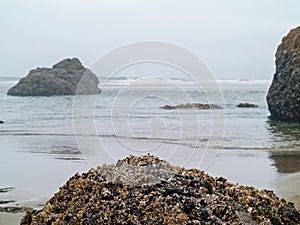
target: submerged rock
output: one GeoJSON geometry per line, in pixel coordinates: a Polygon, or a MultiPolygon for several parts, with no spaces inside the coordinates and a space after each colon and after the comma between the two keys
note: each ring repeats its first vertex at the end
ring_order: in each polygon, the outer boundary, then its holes
{"type": "Polygon", "coordinates": [[[300,27],[296,28],[291,30],[287,36],[282,39],[282,42],[279,46],[276,53],[276,72],[275,74],[267,96],[268,107],[271,114],[271,118],[279,120],[300,122],[300,27]]]}
{"type": "Polygon", "coordinates": [[[197,169],[187,169],[174,166],[154,156],[130,156],[111,165],[105,165],[81,174],[76,174],[68,180],[66,184],[46,203],[44,208],[40,210],[31,210],[22,218],[21,225],[57,224],[229,224],[300,224],[300,215],[292,203],[281,200],[271,191],[265,190],[258,190],[252,187],[232,184],[222,177],[214,178],[197,169]]]}
{"type": "Polygon", "coordinates": [[[20,80],[18,84],[9,89],[7,95],[20,96],[44,96],[65,95],[84,94],[82,95],[91,94],[99,94],[100,90],[98,87],[99,81],[96,75],[88,69],[83,66],[80,61],[76,57],[71,59],[65,59],[61,61],[56,64],[51,68],[38,68],[30,71],[28,75],[20,80]]]}
{"type": "Polygon", "coordinates": [[[236,106],[242,108],[257,108],[258,106],[259,105],[248,103],[240,103],[236,106]]]}
{"type": "MultiPolygon", "coordinates": [[[[0,205],[11,203],[15,202],[15,200],[0,200],[0,205]]],[[[0,210],[1,210],[1,209],[0,208],[0,210]]]]}
{"type": "Polygon", "coordinates": [[[5,193],[13,190],[15,188],[13,187],[8,187],[6,188],[0,188],[0,193],[5,193]]]}
{"type": "Polygon", "coordinates": [[[219,106],[214,104],[210,104],[194,103],[189,103],[185,104],[182,104],[173,106],[167,105],[166,105],[160,108],[169,110],[176,109],[221,109],[223,108],[219,106]]]}

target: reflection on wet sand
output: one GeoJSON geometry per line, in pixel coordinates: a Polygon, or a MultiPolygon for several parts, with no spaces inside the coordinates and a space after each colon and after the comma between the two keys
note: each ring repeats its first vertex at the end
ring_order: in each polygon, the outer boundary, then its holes
{"type": "Polygon", "coordinates": [[[292,173],[299,172],[300,170],[300,152],[271,152],[269,158],[274,161],[274,165],[276,166],[278,172],[281,173],[292,173]]]}
{"type": "Polygon", "coordinates": [[[280,146],[286,147],[290,147],[296,150],[300,150],[300,123],[294,123],[278,121],[270,120],[270,118],[267,122],[267,128],[273,135],[273,140],[276,142],[280,142],[280,146]]]}
{"type": "Polygon", "coordinates": [[[29,137],[23,135],[23,138],[19,137],[20,145],[24,152],[28,152],[36,154],[40,154],[52,157],[59,160],[65,160],[74,161],[83,160],[82,155],[75,142],[74,137],[64,136],[39,135],[35,136],[34,135],[29,137]],[[49,145],[45,145],[46,142],[49,145]]]}
{"type": "Polygon", "coordinates": [[[52,157],[58,160],[69,160],[74,161],[83,160],[83,158],[80,151],[76,147],[60,146],[55,146],[55,147],[48,149],[33,149],[29,152],[34,153],[35,153],[47,155],[52,157]]]}
{"type": "Polygon", "coordinates": [[[267,120],[267,128],[271,133],[273,137],[274,145],[275,151],[270,152],[269,158],[273,161],[279,173],[294,173],[300,171],[300,123],[280,122],[282,121],[267,120]]]}

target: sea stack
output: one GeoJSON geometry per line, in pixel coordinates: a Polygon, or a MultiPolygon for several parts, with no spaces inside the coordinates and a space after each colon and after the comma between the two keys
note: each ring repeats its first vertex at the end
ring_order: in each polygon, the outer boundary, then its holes
{"type": "Polygon", "coordinates": [[[45,96],[68,95],[72,95],[79,94],[83,95],[92,94],[98,94],[102,91],[98,88],[99,81],[97,77],[93,72],[86,68],[82,65],[78,58],[71,58],[60,61],[51,68],[38,68],[31,70],[27,76],[21,79],[16,85],[9,89],[7,94],[14,96],[45,96]]]}
{"type": "Polygon", "coordinates": [[[300,122],[300,27],[297,27],[289,32],[287,36],[282,39],[282,42],[279,46],[276,53],[276,71],[271,85],[267,97],[267,101],[270,113],[271,113],[271,118],[284,121],[300,122]]]}

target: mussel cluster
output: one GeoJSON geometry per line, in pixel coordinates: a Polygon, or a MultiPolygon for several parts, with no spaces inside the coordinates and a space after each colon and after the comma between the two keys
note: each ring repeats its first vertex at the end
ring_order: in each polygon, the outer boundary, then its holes
{"type": "Polygon", "coordinates": [[[155,156],[147,155],[145,156],[130,156],[111,165],[104,165],[82,174],[76,174],[68,180],[50,200],[45,204],[44,208],[27,212],[21,221],[21,225],[58,224],[156,224],[300,224],[300,214],[293,204],[277,197],[271,190],[258,190],[252,187],[237,185],[229,182],[223,177],[214,178],[202,171],[195,169],[189,169],[173,166],[155,156]]]}

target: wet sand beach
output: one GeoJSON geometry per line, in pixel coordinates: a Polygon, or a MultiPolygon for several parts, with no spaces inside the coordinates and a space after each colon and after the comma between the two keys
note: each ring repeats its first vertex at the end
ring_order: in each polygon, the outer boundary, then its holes
{"type": "Polygon", "coordinates": [[[21,218],[26,214],[24,213],[15,213],[17,214],[9,213],[0,213],[0,225],[19,225],[20,223],[21,218]]]}
{"type": "Polygon", "coordinates": [[[300,172],[296,173],[290,174],[284,176],[275,183],[275,190],[277,194],[281,197],[286,199],[287,200],[295,203],[295,207],[299,210],[300,210],[300,190],[299,192],[300,186],[300,172]]]}

